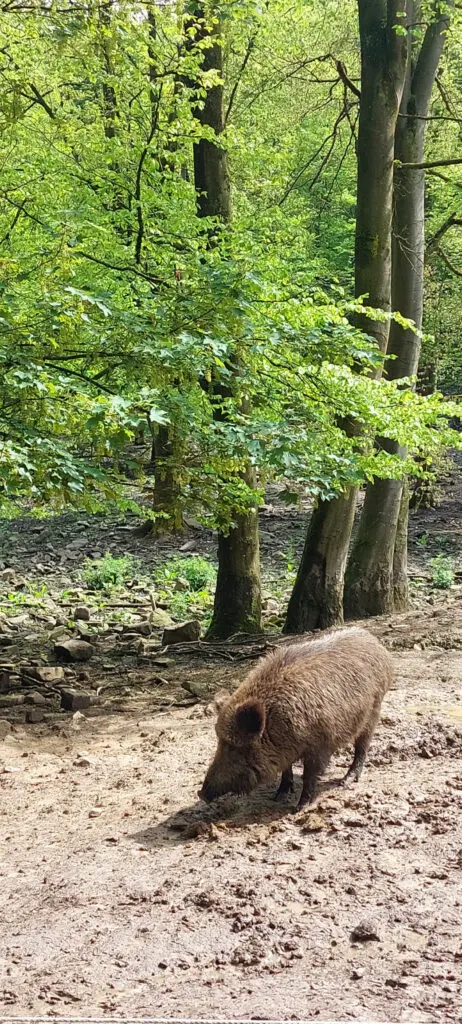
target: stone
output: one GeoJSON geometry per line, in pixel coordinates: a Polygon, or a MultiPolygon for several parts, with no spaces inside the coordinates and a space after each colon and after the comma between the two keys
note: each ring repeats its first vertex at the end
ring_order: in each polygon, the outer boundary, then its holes
{"type": "Polygon", "coordinates": [[[0,668],[0,693],[6,693],[10,690],[12,681],[12,670],[4,668],[0,668]]]}
{"type": "Polygon", "coordinates": [[[187,541],[179,548],[180,552],[191,552],[195,550],[197,545],[196,545],[196,540],[192,539],[187,541]]]}
{"type": "Polygon", "coordinates": [[[46,699],[41,693],[33,691],[29,691],[25,696],[25,700],[26,704],[30,704],[40,706],[46,705],[47,703],[46,699]]]}
{"type": "Polygon", "coordinates": [[[164,646],[199,641],[201,628],[199,620],[191,620],[186,622],[164,629],[162,640],[162,645],[164,646]]]}
{"type": "Polygon", "coordinates": [[[82,712],[78,711],[76,711],[73,715],[73,724],[76,728],[83,724],[83,723],[87,721],[86,717],[82,712]]]}
{"type": "Polygon", "coordinates": [[[200,685],[190,680],[184,680],[181,684],[181,688],[191,695],[197,699],[204,699],[207,694],[207,688],[200,685]]]}
{"type": "Polygon", "coordinates": [[[91,767],[91,762],[86,752],[79,752],[76,757],[74,761],[72,762],[74,766],[84,768],[91,767]]]}
{"type": "Polygon", "coordinates": [[[352,941],[358,942],[381,941],[381,937],[379,932],[379,928],[377,922],[373,920],[362,920],[353,929],[350,936],[352,941]]]}
{"type": "Polygon", "coordinates": [[[31,707],[26,710],[26,714],[25,718],[27,723],[32,724],[37,724],[44,721],[44,714],[42,710],[35,707],[31,707]]]}
{"type": "Polygon", "coordinates": [[[141,621],[141,622],[130,624],[125,625],[123,629],[123,633],[130,633],[139,636],[148,637],[151,635],[152,629],[151,623],[148,621],[141,621]]]}
{"type": "Polygon", "coordinates": [[[84,605],[80,605],[75,608],[73,615],[75,621],[79,620],[82,621],[89,621],[91,617],[90,609],[84,605]]]}
{"type": "Polygon", "coordinates": [[[190,587],[188,580],[183,577],[178,577],[174,584],[174,590],[177,592],[184,592],[189,591],[190,587]]]}
{"type": "Polygon", "coordinates": [[[4,740],[11,731],[11,723],[6,719],[0,719],[0,741],[4,740]]]}
{"type": "Polygon", "coordinates": [[[80,620],[75,621],[75,629],[81,639],[85,639],[89,636],[89,632],[87,623],[80,620]]]}
{"type": "Polygon", "coordinates": [[[0,571],[0,582],[10,582],[15,579],[16,571],[12,568],[5,568],[0,571]]]}
{"type": "Polygon", "coordinates": [[[276,599],[270,598],[265,602],[265,610],[267,614],[279,614],[280,610],[280,604],[276,599]]]}
{"type": "Polygon", "coordinates": [[[162,628],[170,626],[174,623],[171,617],[167,612],[160,608],[158,608],[151,613],[150,618],[151,625],[154,627],[162,628]]]}
{"type": "Polygon", "coordinates": [[[70,636],[68,628],[66,624],[59,624],[51,630],[48,635],[48,639],[51,641],[56,641],[62,637],[68,637],[70,636]]]}
{"type": "Polygon", "coordinates": [[[21,664],[20,671],[21,676],[29,677],[50,686],[64,679],[64,669],[60,666],[44,666],[22,665],[21,664]]]}
{"type": "Polygon", "coordinates": [[[91,703],[91,695],[83,691],[79,691],[71,689],[63,688],[61,691],[61,707],[63,710],[73,712],[80,711],[89,707],[91,703]]]}
{"type": "Polygon", "coordinates": [[[89,660],[96,651],[93,645],[83,640],[71,639],[64,641],[58,641],[54,646],[55,653],[59,660],[66,662],[83,662],[89,660]]]}
{"type": "Polygon", "coordinates": [[[7,708],[14,707],[15,705],[24,704],[25,698],[23,694],[15,693],[11,693],[0,696],[0,707],[7,708]]]}

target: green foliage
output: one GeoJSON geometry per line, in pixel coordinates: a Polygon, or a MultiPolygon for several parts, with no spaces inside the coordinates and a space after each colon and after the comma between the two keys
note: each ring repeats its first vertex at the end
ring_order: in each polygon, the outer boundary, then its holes
{"type": "Polygon", "coordinates": [[[108,592],[121,587],[135,575],[136,569],[136,562],[130,555],[118,557],[106,553],[103,557],[95,560],[87,559],[84,564],[81,574],[82,578],[88,587],[93,590],[100,590],[108,592]]]}
{"type": "Polygon", "coordinates": [[[47,587],[45,583],[39,586],[25,583],[24,590],[16,590],[7,593],[4,601],[0,601],[0,607],[7,613],[13,613],[17,607],[26,606],[31,607],[44,608],[45,606],[43,599],[47,594],[47,587]]]}
{"type": "Polygon", "coordinates": [[[206,559],[201,556],[194,555],[187,557],[175,556],[170,559],[157,570],[155,577],[157,582],[174,582],[180,580],[185,582],[191,591],[196,592],[208,587],[213,587],[216,581],[216,568],[206,559]]]}
{"type": "Polygon", "coordinates": [[[454,570],[452,558],[440,554],[434,558],[429,562],[432,572],[432,583],[435,588],[442,589],[447,589],[451,588],[454,582],[454,570]]]}
{"type": "Polygon", "coordinates": [[[155,574],[155,578],[158,590],[158,597],[167,604],[170,612],[175,619],[180,619],[191,613],[205,617],[208,622],[212,608],[214,591],[216,582],[216,568],[206,559],[200,556],[183,557],[175,556],[159,567],[155,574]]]}
{"type": "MultiPolygon", "coordinates": [[[[287,496],[329,497],[375,476],[400,476],[419,456],[423,475],[443,446],[462,442],[447,429],[446,418],[458,410],[435,394],[428,399],[369,375],[382,361],[372,341],[352,326],[352,314],[363,306],[351,302],[356,175],[354,137],[359,100],[339,76],[336,61],[343,62],[354,84],[359,70],[356,3],[276,3],[263,8],[247,2],[221,4],[228,122],[223,140],[233,165],[233,228],[221,230],[210,249],[210,222],[197,218],[193,176],[193,142],[208,135],[195,116],[217,74],[201,69],[204,46],[179,18],[176,6],[159,5],[150,19],[143,6],[122,0],[106,10],[90,3],[63,14],[55,4],[4,11],[0,28],[3,82],[0,103],[0,236],[2,240],[0,300],[0,510],[10,516],[25,504],[76,505],[95,512],[104,500],[135,509],[119,457],[141,432],[148,446],[159,428],[167,428],[172,447],[170,466],[184,508],[211,527],[228,530],[237,516],[260,504],[266,480],[283,480],[287,496]],[[395,440],[409,451],[407,463],[374,446],[375,435],[395,440]],[[258,489],[250,489],[241,475],[249,462],[260,472],[258,489]],[[361,446],[341,428],[345,420],[359,425],[361,446]]],[[[447,278],[448,268],[437,255],[430,257],[428,331],[452,320],[444,380],[458,344],[459,294],[447,278]]],[[[458,193],[438,180],[430,190],[431,217],[438,227],[447,201],[458,193]]],[[[447,57],[451,80],[457,85],[457,45],[447,57]]],[[[430,122],[430,141],[438,157],[444,144],[430,122]]],[[[138,484],[143,483],[143,465],[134,463],[138,484]]],[[[451,255],[459,258],[453,231],[451,255]]],[[[458,127],[449,130],[455,145],[458,127]]]]}

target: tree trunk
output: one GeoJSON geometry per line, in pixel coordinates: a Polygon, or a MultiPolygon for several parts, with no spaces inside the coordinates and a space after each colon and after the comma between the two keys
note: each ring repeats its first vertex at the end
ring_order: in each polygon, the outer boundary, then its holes
{"type": "Polygon", "coordinates": [[[167,426],[160,426],[153,436],[151,465],[153,462],[154,474],[153,508],[155,513],[163,513],[155,522],[154,530],[155,534],[179,532],[183,527],[183,512],[181,500],[181,488],[179,482],[178,466],[181,461],[181,455],[178,449],[178,441],[167,426]]]}
{"type": "MultiPolygon", "coordinates": [[[[256,511],[246,515],[236,514],[232,517],[235,523],[227,535],[220,533],[218,543],[218,571],[212,620],[207,636],[211,638],[226,638],[238,632],[259,632],[261,628],[261,595],[260,584],[258,515],[256,511]]],[[[215,217],[223,224],[229,224],[232,216],[231,197],[227,151],[211,139],[202,139],[194,145],[194,177],[199,217],[215,217]]],[[[195,115],[202,125],[213,129],[218,142],[224,128],[223,85],[216,85],[207,91],[203,108],[195,110],[195,115]]],[[[223,56],[218,24],[212,30],[206,27],[204,12],[201,8],[194,14],[197,20],[196,39],[208,37],[213,41],[204,51],[203,68],[206,72],[216,68],[223,77],[223,56]]],[[[249,465],[243,476],[250,487],[255,485],[255,474],[249,465]]],[[[209,233],[209,245],[217,244],[216,232],[212,227],[209,233]]],[[[238,388],[239,368],[235,374],[236,392],[238,388]]]]}
{"type": "Polygon", "coordinates": [[[293,590],[289,601],[284,628],[285,633],[300,633],[318,628],[322,629],[342,621],[342,594],[343,576],[351,531],[354,517],[355,505],[350,494],[332,501],[320,501],[311,516],[303,553],[293,590]]]}
{"type": "MultiPolygon", "coordinates": [[[[200,217],[216,217],[224,224],[230,224],[232,217],[231,194],[227,151],[212,140],[204,138],[194,144],[194,179],[196,191],[198,212],[200,217]]],[[[208,90],[203,108],[195,110],[195,117],[205,126],[213,128],[218,141],[225,128],[223,94],[223,85],[217,85],[208,90]]],[[[202,30],[202,36],[209,33],[213,41],[205,50],[202,66],[205,72],[216,69],[223,78],[223,55],[221,42],[219,36],[220,26],[216,25],[210,32],[202,30]]]]}
{"type": "MultiPolygon", "coordinates": [[[[394,27],[407,22],[402,12],[405,4],[397,0],[358,0],[361,47],[361,94],[358,143],[357,202],[355,248],[355,293],[357,297],[367,295],[368,306],[389,311],[391,299],[391,240],[394,134],[405,74],[407,43],[394,27]]],[[[352,488],[347,494],[328,502],[321,502],[315,512],[308,531],[302,562],[290,601],[284,631],[298,633],[343,622],[343,581],[358,490],[352,488]]],[[[381,352],[386,350],[388,325],[363,318],[356,320],[358,326],[374,337],[381,352]]]]}
{"type": "Polygon", "coordinates": [[[405,611],[408,606],[408,583],[407,568],[408,534],[409,492],[409,483],[405,477],[403,484],[401,500],[396,531],[393,559],[393,585],[394,607],[395,612],[405,611]]]}
{"type": "MultiPolygon", "coordinates": [[[[396,562],[400,564],[399,583],[395,588],[394,576],[394,552],[399,519],[401,531],[408,514],[401,510],[402,501],[408,501],[408,489],[403,490],[403,480],[376,480],[368,486],[359,527],[348,563],[345,580],[344,609],[346,618],[357,618],[390,613],[394,609],[396,588],[401,609],[405,604],[407,592],[403,577],[403,537],[399,538],[396,562]]],[[[424,172],[397,164],[394,173],[394,207],[392,261],[392,309],[413,320],[420,331],[422,323],[425,239],[424,234],[424,172]]],[[[432,90],[449,20],[446,14],[428,26],[419,54],[409,56],[405,84],[395,136],[395,159],[403,164],[424,162],[425,128],[432,90]]],[[[387,375],[392,380],[417,374],[421,337],[392,320],[387,353],[396,357],[388,364],[387,375]]],[[[380,443],[387,451],[405,457],[406,452],[395,443],[381,439],[380,443]]],[[[419,17],[418,4],[411,4],[410,19],[414,24],[419,17]]]]}
{"type": "MultiPolygon", "coordinates": [[[[218,571],[213,616],[207,635],[207,639],[224,639],[236,633],[255,633],[261,631],[261,602],[258,516],[254,514],[236,516],[236,527],[230,530],[229,535],[218,534],[218,571]]],[[[254,472],[249,469],[244,476],[249,486],[255,486],[254,472]]]]}

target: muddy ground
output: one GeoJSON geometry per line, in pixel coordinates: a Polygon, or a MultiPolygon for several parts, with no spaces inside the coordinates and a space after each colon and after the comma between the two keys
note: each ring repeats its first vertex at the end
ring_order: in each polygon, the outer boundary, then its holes
{"type": "MultiPolygon", "coordinates": [[[[136,637],[136,625],[146,620],[146,586],[123,593],[131,624],[127,640],[113,609],[93,607],[90,624],[79,627],[96,646],[95,657],[84,666],[64,667],[69,685],[92,696],[91,707],[75,714],[60,710],[58,690],[33,682],[23,669],[54,663],[53,646],[59,626],[75,636],[68,603],[94,597],[83,592],[76,573],[83,555],[105,551],[109,533],[113,551],[134,550],[146,566],[165,556],[165,545],[134,539],[128,522],[75,515],[37,524],[27,518],[3,525],[2,658],[5,684],[0,699],[0,910],[0,1014],[266,1017],[438,1022],[459,1021],[462,990],[462,624],[460,596],[462,483],[455,471],[441,507],[414,515],[411,524],[412,609],[406,615],[369,622],[396,657],[397,685],[384,702],[382,718],[361,783],[345,791],[335,784],[349,762],[346,752],[332,762],[315,807],[296,815],[272,802],[270,791],[206,808],[195,797],[214,745],[211,694],[222,685],[235,685],[247,670],[256,649],[238,645],[225,650],[161,651],[160,633],[136,637]],[[451,590],[432,589],[429,562],[439,552],[452,555],[457,576],[451,590]],[[41,721],[27,724],[32,707],[41,721]]],[[[262,512],[265,585],[282,602],[284,565],[289,542],[296,555],[303,540],[304,515],[269,505],[262,512]]],[[[197,552],[213,552],[214,538],[191,529],[197,552]]],[[[277,633],[277,616],[267,627],[277,633]]]]}

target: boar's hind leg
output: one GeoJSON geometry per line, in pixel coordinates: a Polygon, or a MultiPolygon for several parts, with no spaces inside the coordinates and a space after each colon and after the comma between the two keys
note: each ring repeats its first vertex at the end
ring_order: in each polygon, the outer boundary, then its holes
{"type": "Polygon", "coordinates": [[[279,787],[275,795],[275,800],[279,800],[289,793],[293,791],[294,786],[293,771],[291,767],[283,771],[279,787]]]}
{"type": "Polygon", "coordinates": [[[370,744],[380,713],[381,702],[375,705],[367,725],[357,738],[355,742],[353,761],[343,781],[345,783],[351,780],[358,782],[364,767],[367,754],[370,744]]]}
{"type": "Polygon", "coordinates": [[[330,759],[330,753],[324,752],[316,752],[310,751],[305,754],[304,759],[303,784],[300,798],[298,804],[298,811],[304,806],[313,802],[316,792],[317,781],[324,771],[328,764],[330,759]]]}

